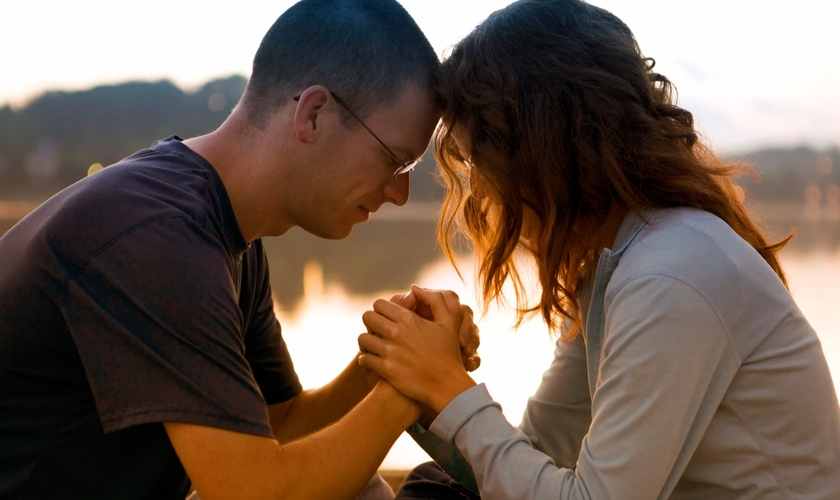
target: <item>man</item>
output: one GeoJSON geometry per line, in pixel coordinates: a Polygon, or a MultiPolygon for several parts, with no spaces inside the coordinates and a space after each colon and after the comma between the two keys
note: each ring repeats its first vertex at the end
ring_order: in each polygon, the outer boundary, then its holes
{"type": "MultiPolygon", "coordinates": [[[[439,116],[431,86],[439,61],[412,18],[393,0],[303,0],[284,13],[267,33],[255,57],[252,76],[240,104],[216,132],[183,141],[173,136],[65,189],[29,215],[0,240],[0,499],[184,498],[191,482],[204,500],[239,498],[352,498],[361,491],[398,435],[419,416],[418,407],[382,381],[370,389],[363,371],[354,361],[327,387],[302,392],[274,315],[261,236],[280,236],[295,225],[324,238],[343,238],[386,202],[403,206],[410,192],[407,172],[424,152],[439,116]]],[[[467,311],[462,323],[472,325],[467,311]]]]}

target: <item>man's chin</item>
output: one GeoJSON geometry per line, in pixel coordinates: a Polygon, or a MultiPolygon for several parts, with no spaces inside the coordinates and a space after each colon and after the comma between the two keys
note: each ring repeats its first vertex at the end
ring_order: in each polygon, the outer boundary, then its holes
{"type": "Polygon", "coordinates": [[[326,228],[322,230],[314,231],[307,230],[309,233],[321,238],[331,240],[340,240],[345,239],[350,236],[354,228],[354,225],[351,225],[347,227],[335,228],[326,228]]]}

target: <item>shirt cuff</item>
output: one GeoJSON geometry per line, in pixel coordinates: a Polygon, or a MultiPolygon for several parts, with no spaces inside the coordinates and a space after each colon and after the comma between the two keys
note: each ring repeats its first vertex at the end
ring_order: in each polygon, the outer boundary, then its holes
{"type": "Polygon", "coordinates": [[[501,406],[491,398],[483,382],[461,393],[444,408],[430,426],[429,430],[448,442],[453,443],[455,436],[471,417],[486,407],[494,406],[501,410],[501,406]]]}

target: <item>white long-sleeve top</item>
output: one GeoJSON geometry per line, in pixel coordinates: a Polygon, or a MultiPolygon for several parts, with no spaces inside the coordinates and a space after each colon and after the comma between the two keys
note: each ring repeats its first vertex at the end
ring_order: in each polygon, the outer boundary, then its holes
{"type": "Polygon", "coordinates": [[[757,252],[718,217],[694,209],[668,209],[647,213],[645,221],[630,213],[622,225],[612,249],[605,249],[581,298],[583,334],[570,343],[558,342],[554,359],[536,393],[530,398],[519,429],[508,423],[482,383],[460,395],[445,408],[426,432],[415,437],[445,469],[460,478],[471,469],[460,460],[468,460],[483,499],[713,499],[766,500],[783,499],[840,500],[840,406],[819,340],[777,276],[757,252]],[[439,447],[447,443],[456,445],[461,454],[439,447]],[[433,444],[432,432],[444,442],[433,444]]]}

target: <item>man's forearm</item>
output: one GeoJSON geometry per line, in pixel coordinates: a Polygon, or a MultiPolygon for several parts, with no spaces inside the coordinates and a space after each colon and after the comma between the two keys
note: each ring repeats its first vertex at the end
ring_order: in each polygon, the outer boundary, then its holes
{"type": "Polygon", "coordinates": [[[305,391],[298,395],[286,411],[279,411],[275,408],[269,408],[273,433],[279,443],[286,443],[319,430],[335,422],[345,415],[363,399],[370,391],[366,373],[358,364],[354,358],[338,376],[327,384],[319,388],[305,391]]]}
{"type": "Polygon", "coordinates": [[[283,445],[269,438],[190,424],[165,423],[165,427],[175,450],[201,497],[209,500],[233,498],[252,500],[279,498],[318,500],[354,499],[364,487],[381,463],[393,443],[419,413],[417,406],[385,382],[381,382],[364,400],[339,421],[305,437],[283,445]]]}
{"type": "Polygon", "coordinates": [[[311,472],[330,470],[331,484],[320,484],[310,481],[306,484],[300,484],[300,496],[292,494],[290,498],[346,498],[355,498],[378,468],[393,444],[403,431],[415,421],[419,413],[415,405],[386,383],[381,383],[362,403],[352,410],[339,422],[326,428],[307,438],[283,445],[283,451],[291,461],[305,460],[309,463],[320,464],[321,468],[311,472]],[[325,457],[316,455],[327,449],[331,451],[325,457]],[[358,460],[351,465],[348,460],[358,460]]]}

